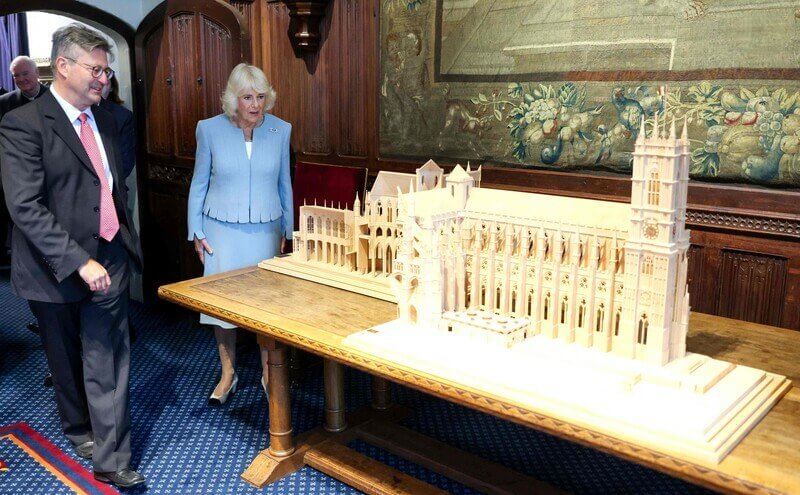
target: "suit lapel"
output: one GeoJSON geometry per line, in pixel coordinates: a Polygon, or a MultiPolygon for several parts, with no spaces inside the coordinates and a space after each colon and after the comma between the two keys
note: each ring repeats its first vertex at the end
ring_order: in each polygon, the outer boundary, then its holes
{"type": "Polygon", "coordinates": [[[85,150],[72,125],[68,120],[66,115],[53,96],[49,92],[41,97],[45,117],[51,119],[53,130],[79,159],[82,164],[92,173],[96,176],[97,175],[85,150]]]}

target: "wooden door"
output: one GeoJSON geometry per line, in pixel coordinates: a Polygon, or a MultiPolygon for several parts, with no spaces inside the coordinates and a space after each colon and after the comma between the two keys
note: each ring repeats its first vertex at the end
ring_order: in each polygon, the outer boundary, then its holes
{"type": "Polygon", "coordinates": [[[167,0],[147,16],[137,31],[135,42],[137,79],[137,101],[140,142],[138,168],[142,238],[145,260],[144,284],[146,297],[154,295],[158,285],[201,275],[202,268],[187,238],[187,201],[194,163],[196,122],[221,113],[220,98],[230,72],[236,64],[249,58],[250,44],[245,20],[233,7],[219,0],[167,0]]]}

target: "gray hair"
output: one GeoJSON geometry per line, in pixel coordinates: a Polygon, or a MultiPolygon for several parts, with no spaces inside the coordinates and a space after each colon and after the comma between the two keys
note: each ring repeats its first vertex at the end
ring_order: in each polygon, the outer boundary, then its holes
{"type": "Polygon", "coordinates": [[[74,59],[80,55],[76,51],[76,47],[90,53],[95,49],[100,49],[106,52],[109,57],[109,61],[113,61],[113,54],[111,51],[111,46],[107,39],[98,32],[83,25],[76,23],[72,23],[56,30],[53,34],[52,40],[51,65],[55,72],[57,57],[66,57],[74,59]]]}
{"type": "Polygon", "coordinates": [[[21,63],[25,63],[32,67],[34,70],[38,70],[36,62],[31,58],[27,56],[21,55],[13,59],[9,65],[10,72],[13,68],[21,63]]]}
{"type": "Polygon", "coordinates": [[[227,115],[229,119],[235,118],[238,106],[237,101],[240,95],[247,90],[253,90],[258,93],[264,93],[266,96],[264,111],[266,112],[273,108],[276,98],[276,92],[269,83],[263,71],[257,67],[244,63],[239,63],[232,71],[228,79],[226,87],[221,99],[223,111],[227,115]]]}

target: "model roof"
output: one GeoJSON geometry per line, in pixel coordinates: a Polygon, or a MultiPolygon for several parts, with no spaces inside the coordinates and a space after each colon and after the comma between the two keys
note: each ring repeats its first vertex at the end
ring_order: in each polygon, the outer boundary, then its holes
{"type": "Polygon", "coordinates": [[[379,171],[375,181],[369,193],[370,196],[373,200],[383,196],[396,197],[398,187],[403,194],[410,192],[415,176],[414,174],[384,171],[379,171]]]}
{"type": "Polygon", "coordinates": [[[517,218],[521,220],[539,220],[589,228],[598,228],[628,231],[631,214],[630,204],[588,199],[483,188],[472,188],[466,205],[465,212],[484,216],[497,215],[517,218]]]}

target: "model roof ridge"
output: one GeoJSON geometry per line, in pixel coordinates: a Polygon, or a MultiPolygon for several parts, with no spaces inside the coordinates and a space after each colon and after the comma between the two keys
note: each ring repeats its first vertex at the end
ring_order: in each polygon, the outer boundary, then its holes
{"type": "Polygon", "coordinates": [[[546,194],[483,188],[472,188],[464,210],[468,212],[487,214],[498,214],[511,217],[534,218],[529,210],[522,210],[526,206],[536,205],[538,210],[535,218],[552,222],[590,227],[594,225],[595,216],[602,219],[599,225],[616,230],[627,232],[631,213],[631,204],[594,199],[567,197],[546,194]],[[495,199],[496,195],[503,197],[495,199]],[[593,212],[589,216],[586,212],[593,212]]]}

